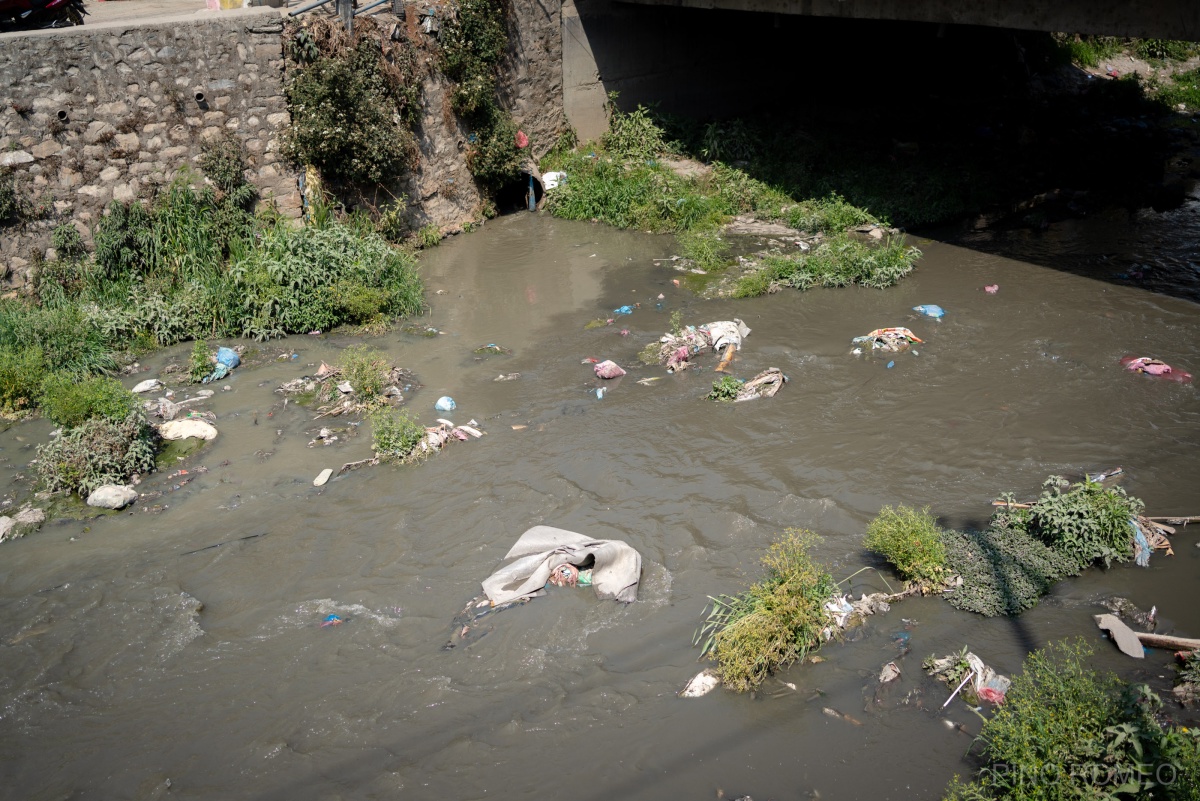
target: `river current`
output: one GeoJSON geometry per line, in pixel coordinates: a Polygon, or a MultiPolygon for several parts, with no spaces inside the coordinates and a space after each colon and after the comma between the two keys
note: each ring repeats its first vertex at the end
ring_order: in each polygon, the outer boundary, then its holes
{"type": "MultiPolygon", "coordinates": [[[[1195,464],[1200,435],[1198,387],[1125,372],[1121,357],[1151,355],[1200,375],[1200,202],[1172,212],[1104,215],[1056,224],[1045,231],[977,231],[909,240],[923,252],[914,273],[894,288],[789,291],[751,300],[703,300],[674,284],[673,239],[526,214],[503,217],[422,255],[434,338],[395,331],[369,341],[418,377],[407,404],[428,425],[441,415],[488,432],[415,466],[362,468],[314,488],[317,473],[370,455],[369,425],[315,417],[274,390],[335,360],[353,338],[297,337],[260,345],[266,364],[236,369],[203,408],[216,413],[219,439],[175,468],[147,478],[140,490],[163,493],[122,514],[54,523],[0,551],[0,799],[36,799],[592,799],[819,798],[936,799],[952,776],[975,770],[967,748],[982,722],[959,702],[939,713],[947,689],[922,675],[921,659],[969,647],[1000,672],[1015,673],[1028,649],[1081,635],[1097,649],[1096,666],[1169,688],[1171,654],[1154,651],[1141,663],[1122,656],[1094,628],[1099,599],[1116,593],[1160,612],[1160,631],[1200,637],[1200,527],[1179,530],[1173,559],[1156,553],[1147,570],[1126,564],[1063,582],[1037,607],[1016,618],[981,619],[933,598],[908,599],[868,623],[859,639],[822,648],[826,662],[785,670],[754,697],[720,691],[689,701],[675,695],[702,666],[691,642],[710,595],[738,592],[756,578],[761,554],[786,527],[809,528],[824,537],[816,553],[838,580],[878,562],[861,549],[864,528],[885,503],[929,507],[947,527],[983,527],[1000,492],[1035,497],[1045,477],[1123,466],[1123,486],[1157,515],[1200,514],[1195,464]],[[486,619],[487,636],[445,651],[455,616],[524,530],[543,523],[631,544],[644,558],[638,601],[624,607],[566,587],[486,619]],[[637,364],[635,353],[669,328],[674,310],[689,324],[740,317],[752,330],[732,368],[741,379],[777,366],[791,379],[776,397],[731,405],[706,402],[713,368],[676,375],[637,364]],[[894,324],[910,327],[925,343],[890,360],[851,356],[851,337],[894,324]],[[613,359],[630,371],[598,399],[588,358],[613,359]],[[880,693],[874,676],[895,659],[902,677],[880,693]],[[626,303],[641,305],[609,326],[584,327],[626,303]],[[916,316],[917,304],[942,305],[942,322],[916,316]],[[323,425],[339,436],[333,445],[310,444],[323,425]],[[442,394],[458,401],[453,414],[433,411],[442,394]],[[474,349],[495,342],[511,353],[479,356],[474,349]],[[902,656],[892,635],[905,631],[911,651],[902,656]]],[[[33,420],[0,433],[2,489],[18,487],[51,425],[33,420]]],[[[857,594],[896,585],[888,570],[860,572],[850,583],[857,594]]],[[[188,353],[183,347],[151,355],[135,383],[188,353]]]]}

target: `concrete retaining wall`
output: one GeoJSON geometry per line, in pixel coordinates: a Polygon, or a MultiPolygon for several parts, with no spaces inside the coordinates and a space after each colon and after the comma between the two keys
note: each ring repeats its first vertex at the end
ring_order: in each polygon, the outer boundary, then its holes
{"type": "Polygon", "coordinates": [[[87,236],[109,202],[149,196],[157,187],[169,183],[181,165],[195,165],[205,139],[227,130],[241,139],[253,182],[267,202],[275,202],[286,215],[299,215],[296,175],[280,160],[278,135],[289,121],[283,93],[282,20],[277,9],[255,8],[166,20],[89,26],[0,36],[0,165],[12,169],[23,194],[47,210],[47,218],[0,230],[0,264],[6,285],[22,287],[29,261],[49,248],[49,233],[60,221],[72,218],[87,236]]]}

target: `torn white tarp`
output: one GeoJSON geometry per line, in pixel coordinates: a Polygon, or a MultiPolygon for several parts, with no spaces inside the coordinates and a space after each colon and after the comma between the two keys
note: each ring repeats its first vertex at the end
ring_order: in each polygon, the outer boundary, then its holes
{"type": "Polygon", "coordinates": [[[502,567],[482,582],[483,590],[493,604],[500,604],[537,592],[545,586],[554,568],[564,563],[580,567],[592,563],[592,584],[598,597],[602,599],[613,599],[627,603],[636,600],[641,568],[641,555],[624,542],[613,540],[596,540],[578,533],[540,524],[525,531],[504,558],[517,560],[502,567]]]}
{"type": "Polygon", "coordinates": [[[740,350],[743,339],[747,337],[752,330],[740,319],[736,318],[731,321],[719,321],[709,323],[702,327],[711,336],[713,350],[721,351],[728,345],[733,344],[736,350],[740,350]]]}

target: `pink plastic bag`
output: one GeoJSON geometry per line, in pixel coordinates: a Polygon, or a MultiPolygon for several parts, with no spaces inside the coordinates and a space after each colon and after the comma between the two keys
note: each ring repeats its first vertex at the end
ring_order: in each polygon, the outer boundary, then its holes
{"type": "Polygon", "coordinates": [[[606,379],[616,378],[625,375],[627,372],[614,362],[610,360],[605,361],[594,365],[594,370],[596,375],[601,378],[606,379]]]}

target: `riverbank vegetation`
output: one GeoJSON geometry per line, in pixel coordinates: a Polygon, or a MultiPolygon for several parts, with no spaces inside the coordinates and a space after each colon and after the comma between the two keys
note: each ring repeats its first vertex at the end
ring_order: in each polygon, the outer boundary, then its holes
{"type": "Polygon", "coordinates": [[[38,264],[31,297],[0,300],[0,401],[6,414],[19,415],[62,397],[68,383],[113,373],[139,353],[184,341],[234,337],[269,338],[348,325],[364,325],[421,311],[424,292],[413,255],[390,245],[363,218],[338,219],[334,214],[315,215],[311,224],[299,228],[269,211],[253,215],[254,190],[245,182],[240,153],[228,139],[211,142],[201,163],[212,184],[185,170],[151,201],[114,202],[94,230],[95,251],[89,255],[72,223],[62,223],[53,235],[58,258],[38,264]]]}
{"type": "Polygon", "coordinates": [[[859,239],[849,230],[858,226],[886,226],[886,222],[832,193],[816,196],[790,194],[774,185],[753,178],[740,169],[720,162],[696,171],[693,165],[677,163],[683,148],[673,141],[645,107],[624,113],[612,102],[609,107],[610,127],[600,142],[580,146],[567,139],[543,160],[542,169],[565,172],[569,179],[547,195],[546,209],[561,218],[602,222],[616,227],[677,234],[684,252],[695,268],[708,272],[728,265],[728,247],[720,235],[721,226],[737,215],[751,215],[757,220],[780,223],[815,238],[816,247],[809,253],[776,257],[737,280],[730,294],[741,297],[764,294],[782,285],[804,290],[816,286],[890,286],[909,272],[920,253],[897,236],[875,245],[859,239]]]}
{"type": "Polygon", "coordinates": [[[1127,685],[1115,676],[1092,670],[1087,663],[1094,653],[1083,641],[1053,644],[1028,656],[1005,696],[1005,700],[985,722],[979,736],[986,764],[974,779],[965,783],[956,778],[947,791],[946,801],[1047,801],[1070,798],[1130,798],[1178,801],[1200,799],[1200,733],[1162,719],[1163,701],[1145,685],[1127,685]]]}
{"type": "Polygon", "coordinates": [[[829,573],[812,559],[810,551],[818,539],[811,532],[789,528],[761,559],[764,576],[739,595],[722,595],[712,598],[705,622],[696,633],[693,643],[702,646],[702,655],[708,655],[717,662],[718,675],[725,686],[739,692],[757,689],[772,672],[801,660],[821,646],[828,620],[824,605],[834,593],[835,585],[829,573]]]}

